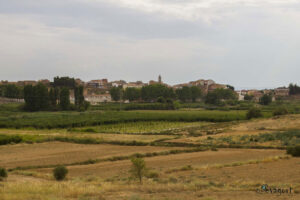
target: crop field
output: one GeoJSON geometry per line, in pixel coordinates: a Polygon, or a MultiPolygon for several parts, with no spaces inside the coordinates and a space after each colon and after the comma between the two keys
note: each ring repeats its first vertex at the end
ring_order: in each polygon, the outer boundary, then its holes
{"type": "Polygon", "coordinates": [[[86,161],[90,159],[100,159],[113,157],[118,156],[131,155],[135,153],[139,153],[158,152],[170,150],[177,147],[163,147],[143,146],[139,147],[129,146],[107,145],[106,144],[98,145],[91,145],[77,144],[58,142],[46,142],[48,143],[26,144],[22,144],[6,146],[0,146],[0,152],[1,156],[0,165],[1,166],[9,168],[13,168],[27,166],[33,166],[40,165],[38,166],[48,165],[63,164],[67,164],[86,161]]]}
{"type": "MultiPolygon", "coordinates": [[[[147,158],[145,158],[148,167],[157,171],[163,172],[174,169],[189,165],[196,167],[207,167],[211,165],[221,164],[229,164],[235,162],[242,162],[250,160],[261,159],[277,156],[283,156],[285,151],[277,150],[256,150],[234,149],[221,149],[218,151],[210,151],[190,153],[186,153],[174,155],[162,156],[158,156],[147,158]]],[[[69,166],[70,176],[81,177],[88,175],[96,175],[103,178],[107,178],[115,176],[123,177],[127,177],[129,176],[128,172],[131,164],[129,160],[123,160],[125,161],[106,162],[98,163],[93,165],[85,166],[69,166]]],[[[38,173],[39,172],[51,173],[51,169],[37,169],[38,173]]]]}
{"type": "Polygon", "coordinates": [[[209,111],[205,110],[195,111],[182,111],[177,111],[91,111],[82,113],[74,112],[38,112],[34,113],[12,112],[0,112],[0,128],[23,128],[28,127],[53,129],[54,128],[63,128],[78,127],[93,126],[107,124],[115,124],[123,122],[152,121],[194,122],[200,121],[215,122],[224,122],[238,120],[246,120],[246,111],[209,111]]]}
{"type": "MultiPolygon", "coordinates": [[[[25,130],[5,129],[0,129],[0,141],[1,139],[1,135],[4,136],[12,136],[16,135],[22,138],[22,137],[27,138],[30,142],[30,137],[33,139],[36,138],[53,138],[56,136],[61,136],[67,138],[89,138],[100,141],[131,141],[150,142],[154,142],[156,141],[172,139],[177,137],[176,135],[148,134],[119,134],[101,133],[77,132],[71,132],[65,129],[57,130],[50,130],[46,129],[40,130],[25,130]]],[[[34,141],[35,140],[31,140],[33,143],[34,141]]]]}
{"type": "Polygon", "coordinates": [[[183,200],[187,199],[196,200],[235,200],[296,199],[300,199],[300,159],[286,154],[286,148],[300,143],[300,117],[296,114],[281,116],[271,117],[272,108],[265,108],[264,116],[258,119],[246,120],[246,110],[207,110],[197,105],[187,106],[184,110],[152,111],[148,110],[124,111],[117,111],[117,105],[111,105],[114,109],[102,107],[83,112],[39,112],[29,113],[21,112],[14,107],[0,107],[0,166],[8,169],[8,177],[0,182],[0,199],[7,200],[49,200],[174,200],[183,200]],[[135,157],[144,159],[146,166],[146,173],[141,184],[131,175],[132,164],[130,159],[135,157]],[[292,193],[279,195],[266,193],[258,194],[257,190],[264,184],[278,188],[292,188],[292,193]],[[62,181],[55,181],[52,172],[54,168],[63,164],[69,170],[66,179],[62,181]]]}
{"type": "Polygon", "coordinates": [[[177,131],[179,131],[186,128],[197,127],[201,128],[201,127],[209,124],[211,123],[205,122],[178,122],[158,121],[150,121],[146,122],[135,122],[112,124],[103,125],[97,126],[78,129],[72,129],[71,131],[87,132],[104,133],[123,133],[121,134],[130,133],[136,133],[141,134],[146,133],[150,134],[161,133],[165,134],[169,133],[173,133],[177,131]]]}
{"type": "Polygon", "coordinates": [[[229,127],[228,126],[220,132],[215,134],[201,134],[199,135],[195,134],[191,136],[186,136],[170,140],[168,142],[180,142],[198,144],[208,144],[212,145],[233,144],[251,145],[270,146],[287,146],[292,145],[299,144],[300,132],[299,134],[300,126],[300,115],[290,115],[284,116],[271,118],[267,119],[259,119],[248,121],[241,122],[233,124],[229,127]]]}

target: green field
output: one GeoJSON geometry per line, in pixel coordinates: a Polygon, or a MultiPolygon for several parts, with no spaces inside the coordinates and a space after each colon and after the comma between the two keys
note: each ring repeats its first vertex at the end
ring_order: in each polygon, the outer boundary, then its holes
{"type": "Polygon", "coordinates": [[[36,112],[32,113],[20,112],[12,112],[6,111],[0,113],[0,128],[17,128],[32,127],[41,129],[46,128],[50,129],[55,128],[66,128],[75,127],[94,126],[106,124],[111,124],[144,121],[164,121],[175,122],[179,121],[184,122],[195,122],[199,121],[214,122],[225,122],[239,120],[245,120],[246,116],[246,111],[210,111],[206,110],[188,111],[177,110],[175,111],[98,111],[76,112],[36,112]]]}
{"type": "Polygon", "coordinates": [[[74,128],[69,131],[73,132],[77,132],[100,133],[105,133],[136,134],[162,134],[175,133],[183,129],[190,128],[198,127],[199,128],[206,125],[211,124],[207,122],[180,122],[158,121],[141,121],[139,122],[130,122],[126,123],[110,124],[106,124],[98,126],[94,126],[82,128],[74,128]]]}

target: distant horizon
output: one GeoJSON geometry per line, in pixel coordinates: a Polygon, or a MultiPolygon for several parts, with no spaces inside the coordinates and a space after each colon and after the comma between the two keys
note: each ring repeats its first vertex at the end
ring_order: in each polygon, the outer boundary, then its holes
{"type": "MultiPolygon", "coordinates": [[[[109,79],[108,80],[109,82],[123,80],[127,82],[127,83],[130,82],[142,81],[143,83],[147,83],[152,80],[157,81],[158,77],[158,76],[155,78],[147,80],[134,80],[118,79],[110,79],[105,77],[101,78],[85,79],[83,79],[79,77],[68,76],[68,77],[77,79],[78,78],[83,81],[86,82],[93,80],[109,79]]],[[[246,86],[240,86],[232,85],[235,89],[236,90],[249,90],[254,89],[259,90],[270,89],[274,89],[280,87],[288,87],[290,83],[286,85],[270,86],[265,86],[267,87],[262,86],[258,87],[246,86]]],[[[190,80],[186,82],[180,82],[171,84],[165,81],[164,80],[162,76],[162,82],[172,86],[174,85],[187,83],[191,81],[195,81],[203,79],[204,80],[212,80],[216,82],[218,84],[230,85],[232,84],[221,82],[219,82],[212,78],[199,78],[194,80],[190,80]]],[[[0,81],[16,82],[19,81],[37,81],[46,79],[52,82],[54,77],[57,77],[55,76],[51,78],[27,79],[19,80],[16,80],[18,79],[12,80],[0,79],[0,81]]],[[[61,75],[63,76],[58,76],[61,77],[65,77],[68,75],[61,75]]]]}

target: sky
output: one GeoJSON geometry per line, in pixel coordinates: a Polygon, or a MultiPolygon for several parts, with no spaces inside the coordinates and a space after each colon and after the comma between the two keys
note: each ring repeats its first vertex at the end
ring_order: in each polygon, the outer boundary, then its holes
{"type": "Polygon", "coordinates": [[[63,0],[0,0],[0,80],[37,80],[46,78],[52,80],[54,76],[68,76],[87,80],[107,78],[111,80],[142,81],[156,80],[161,73],[163,81],[171,85],[201,79],[212,79],[219,83],[229,84],[239,88],[272,88],[282,86],[287,86],[291,82],[299,84],[300,64],[300,0],[63,0]]]}

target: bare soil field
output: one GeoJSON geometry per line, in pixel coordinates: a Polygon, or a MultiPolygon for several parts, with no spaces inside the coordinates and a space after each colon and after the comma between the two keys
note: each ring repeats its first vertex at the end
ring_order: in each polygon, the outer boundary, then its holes
{"type": "MultiPolygon", "coordinates": [[[[270,185],[273,184],[281,185],[286,184],[300,184],[300,158],[291,158],[287,160],[282,160],[271,162],[264,162],[256,164],[248,164],[240,166],[229,167],[225,167],[220,169],[216,168],[210,168],[202,170],[195,170],[194,172],[190,172],[191,177],[195,173],[196,175],[200,173],[202,177],[205,176],[204,180],[211,181],[216,181],[231,184],[229,183],[248,182],[253,182],[266,183],[270,185]]],[[[182,175],[185,173],[178,173],[175,175],[182,175]]],[[[184,175],[187,176],[188,172],[184,175]]]]}
{"type": "MultiPolygon", "coordinates": [[[[145,160],[147,167],[162,171],[178,167],[189,165],[196,167],[218,164],[223,164],[235,162],[252,160],[261,159],[274,156],[280,156],[285,154],[285,151],[277,150],[266,150],[232,149],[221,149],[218,151],[210,151],[190,153],[186,153],[174,155],[151,157],[149,158],[145,158],[145,160]]],[[[123,161],[105,162],[89,165],[72,166],[68,167],[69,171],[69,175],[72,177],[85,176],[97,176],[103,178],[107,178],[115,176],[128,176],[128,171],[130,170],[131,164],[129,160],[125,160],[123,161]]],[[[39,172],[51,173],[51,169],[35,169],[39,172]]]]}
{"type": "Polygon", "coordinates": [[[46,143],[23,144],[0,146],[0,166],[8,168],[20,167],[25,166],[29,166],[59,164],[67,164],[77,162],[85,161],[89,159],[98,159],[110,157],[115,156],[130,155],[134,153],[138,153],[157,152],[170,150],[176,148],[168,147],[138,146],[121,146],[117,145],[97,144],[78,144],[58,142],[48,142],[46,143]]]}

